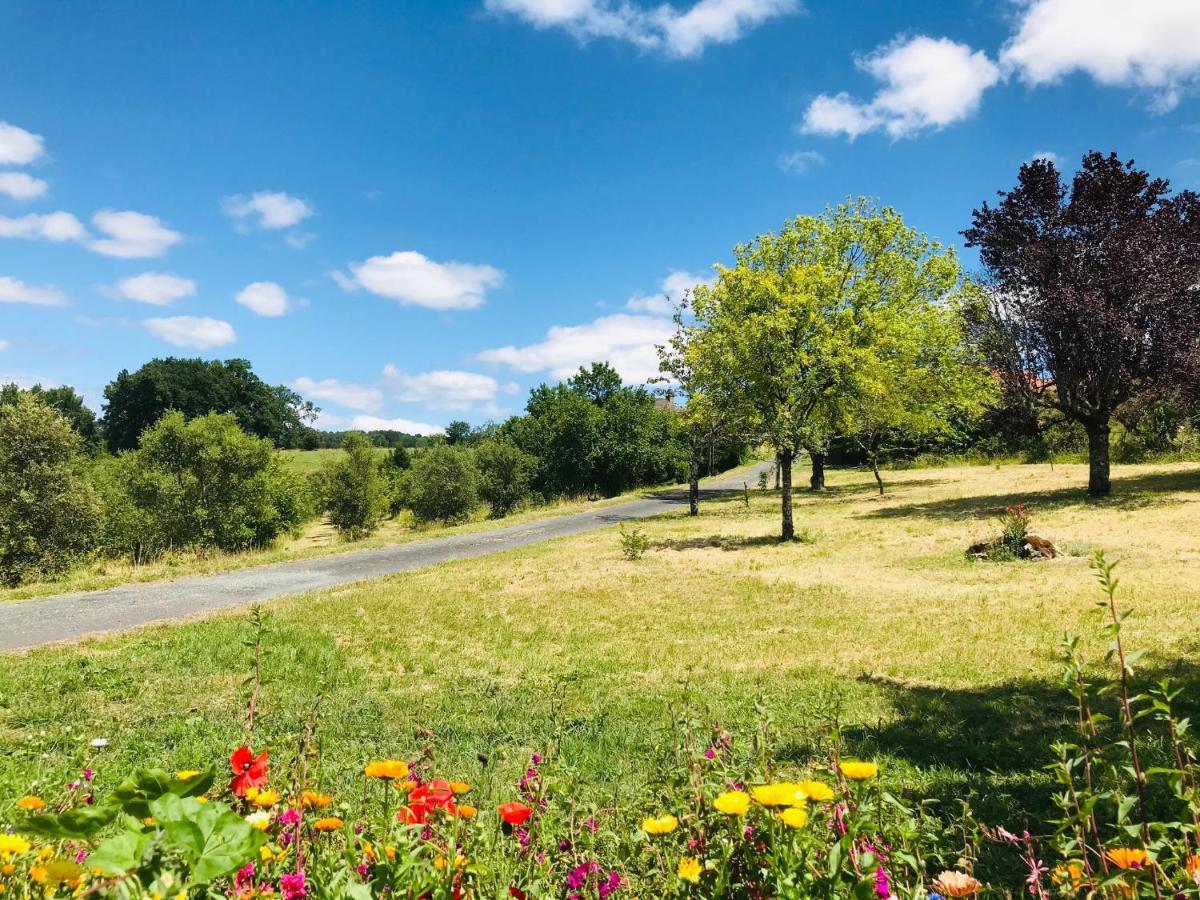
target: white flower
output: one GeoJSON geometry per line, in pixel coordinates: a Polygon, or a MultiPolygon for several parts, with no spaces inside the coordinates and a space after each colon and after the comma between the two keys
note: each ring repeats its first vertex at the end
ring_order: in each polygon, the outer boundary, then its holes
{"type": "Polygon", "coordinates": [[[91,747],[99,749],[107,746],[109,741],[105,738],[94,738],[90,743],[91,747]]]}

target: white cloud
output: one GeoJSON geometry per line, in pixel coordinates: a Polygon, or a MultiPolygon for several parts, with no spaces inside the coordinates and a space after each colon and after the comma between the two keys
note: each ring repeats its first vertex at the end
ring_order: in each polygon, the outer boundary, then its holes
{"type": "Polygon", "coordinates": [[[739,40],[749,31],[774,18],[800,10],[799,0],[698,0],[682,11],[668,2],[648,8],[625,0],[485,0],[485,8],[493,13],[514,15],[538,28],[563,28],[582,42],[592,38],[612,38],[626,41],[644,50],[662,50],[675,58],[692,58],[701,55],[708,45],[729,43],[739,40]]]}
{"type": "Polygon", "coordinates": [[[440,426],[398,418],[390,419],[368,415],[359,415],[353,417],[350,424],[353,429],[366,431],[379,430],[394,430],[412,434],[427,435],[434,435],[443,433],[444,429],[440,426]]]}
{"type": "Polygon", "coordinates": [[[1184,94],[1200,85],[1200,2],[1187,0],[1030,0],[1022,11],[1017,32],[1005,45],[1000,55],[1001,64],[1018,72],[1025,82],[1032,85],[1052,83],[1073,72],[1084,72],[1103,85],[1140,88],[1153,94],[1155,108],[1165,111],[1176,106],[1184,94]]]}
{"type": "Polygon", "coordinates": [[[1061,156],[1053,151],[1040,150],[1034,152],[1030,158],[1030,162],[1037,160],[1044,160],[1049,162],[1060,168],[1063,160],[1061,156]]]}
{"type": "Polygon", "coordinates": [[[272,317],[282,316],[289,311],[293,304],[283,287],[273,282],[266,281],[251,283],[236,294],[235,301],[248,308],[259,316],[272,317]]]}
{"type": "Polygon", "coordinates": [[[798,150],[779,155],[777,163],[780,169],[786,172],[797,174],[804,174],[813,166],[825,164],[826,159],[820,152],[809,150],[798,150]]]}
{"type": "Polygon", "coordinates": [[[968,117],[976,111],[984,91],[1000,80],[1000,70],[983,51],[973,51],[969,46],[943,38],[939,39],[918,35],[907,39],[898,39],[857,60],[857,66],[883,84],[870,102],[857,101],[845,92],[833,96],[821,94],[809,105],[801,130],[805,133],[831,135],[844,134],[851,139],[881,127],[893,138],[909,136],[927,128],[941,128],[968,117]]]}
{"type": "Polygon", "coordinates": [[[382,391],[379,387],[344,382],[337,379],[329,379],[315,380],[306,376],[299,376],[291,385],[307,399],[313,399],[327,401],[352,409],[367,411],[377,410],[382,406],[383,396],[382,391]]]}
{"type": "Polygon", "coordinates": [[[504,272],[491,266],[456,262],[436,262],[415,251],[398,251],[386,256],[374,256],[361,263],[350,263],[351,277],[338,273],[332,274],[338,284],[348,290],[360,287],[378,295],[395,299],[406,305],[415,305],[441,310],[474,308],[482,304],[487,290],[499,286],[504,281],[504,272]]]}
{"type": "Polygon", "coordinates": [[[10,348],[10,342],[4,339],[0,339],[0,352],[5,351],[10,348]]]}
{"type": "Polygon", "coordinates": [[[69,213],[60,211],[46,214],[30,214],[20,217],[12,217],[0,216],[0,238],[42,239],[54,242],[81,241],[88,236],[85,228],[75,216],[69,213]]]}
{"type": "Polygon", "coordinates": [[[685,291],[690,291],[700,284],[708,284],[712,280],[699,275],[682,270],[672,270],[660,283],[658,292],[654,294],[637,294],[629,298],[625,306],[633,310],[653,315],[672,316],[678,303],[685,291]]]}
{"type": "Polygon", "coordinates": [[[9,165],[25,165],[40,159],[44,154],[43,137],[0,120],[0,164],[9,165]]]}
{"type": "Polygon", "coordinates": [[[49,285],[42,286],[30,285],[14,278],[0,276],[0,303],[16,303],[40,306],[64,306],[68,301],[66,295],[56,287],[49,285]]]}
{"type": "Polygon", "coordinates": [[[184,238],[181,234],[169,228],[157,217],[133,211],[119,211],[105,209],[93,214],[92,221],[96,228],[108,237],[95,239],[88,243],[88,248],[103,255],[121,258],[144,258],[161,256],[184,238]]]}
{"type": "Polygon", "coordinates": [[[528,373],[546,371],[554,378],[565,379],[575,374],[579,367],[595,361],[608,361],[629,384],[643,382],[659,373],[656,345],[666,344],[675,330],[671,319],[620,313],[602,317],[584,325],[551,327],[542,341],[522,347],[510,346],[485,350],[477,355],[480,360],[507,366],[518,371],[528,373]]]}
{"type": "Polygon", "coordinates": [[[175,301],[196,294],[196,281],[170,273],[160,272],[146,272],[141,274],[121,279],[113,285],[109,292],[118,297],[157,306],[167,306],[175,301]]]}
{"type": "Polygon", "coordinates": [[[479,407],[494,409],[494,401],[500,391],[511,393],[517,389],[516,385],[510,383],[502,386],[495,378],[482,374],[456,370],[437,370],[411,374],[389,363],[384,369],[381,383],[398,401],[422,404],[434,408],[453,410],[467,410],[479,407]]]}
{"type": "Polygon", "coordinates": [[[231,195],[222,199],[222,209],[233,220],[239,231],[247,231],[252,225],[263,230],[275,230],[289,228],[314,215],[315,209],[307,202],[283,192],[262,191],[248,195],[231,195]]]}
{"type": "Polygon", "coordinates": [[[27,201],[43,196],[48,189],[48,184],[44,180],[33,177],[23,172],[0,172],[0,193],[18,201],[27,201]]]}
{"type": "Polygon", "coordinates": [[[146,319],[143,324],[147,330],[164,341],[178,346],[199,349],[210,349],[226,345],[236,340],[236,334],[232,326],[227,322],[207,317],[175,316],[146,319]]]}
{"type": "Polygon", "coordinates": [[[317,234],[310,232],[291,232],[283,238],[287,244],[295,249],[299,250],[303,249],[318,238],[317,234]]]}

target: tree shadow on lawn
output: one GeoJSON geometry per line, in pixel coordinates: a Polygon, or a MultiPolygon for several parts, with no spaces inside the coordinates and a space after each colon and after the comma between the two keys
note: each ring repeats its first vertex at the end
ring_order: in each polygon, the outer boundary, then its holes
{"type": "Polygon", "coordinates": [[[685,539],[670,539],[652,542],[651,549],[658,550],[684,551],[702,549],[719,549],[727,552],[755,547],[778,546],[784,543],[778,534],[751,536],[727,536],[719,534],[685,539]]]}
{"type": "Polygon", "coordinates": [[[1084,486],[1037,491],[1023,491],[1016,489],[1009,493],[950,498],[884,507],[861,514],[866,518],[988,519],[1000,515],[1006,507],[1020,502],[1041,510],[1077,506],[1121,510],[1129,510],[1175,502],[1164,495],[1183,491],[1200,492],[1200,467],[1179,472],[1149,473],[1113,478],[1113,494],[1103,499],[1093,499],[1087,496],[1084,486]]]}

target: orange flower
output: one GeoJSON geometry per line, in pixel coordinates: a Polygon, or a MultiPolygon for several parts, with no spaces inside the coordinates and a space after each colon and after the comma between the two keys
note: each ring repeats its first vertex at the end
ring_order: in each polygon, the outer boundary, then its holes
{"type": "Polygon", "coordinates": [[[1113,848],[1106,852],[1107,858],[1117,867],[1123,869],[1139,869],[1145,867],[1148,861],[1148,855],[1145,850],[1136,848],[1113,848]]]}
{"type": "Polygon", "coordinates": [[[344,821],[337,817],[325,817],[316,820],[313,824],[314,829],[324,832],[331,832],[341,829],[344,825],[344,821]]]}
{"type": "Polygon", "coordinates": [[[454,794],[462,794],[470,791],[471,787],[468,783],[459,781],[450,781],[449,786],[454,794]]]}
{"type": "Polygon", "coordinates": [[[1192,854],[1186,862],[1186,870],[1194,882],[1200,885],[1200,855],[1192,854]]]}
{"type": "Polygon", "coordinates": [[[331,796],[310,790],[303,790],[301,796],[302,804],[306,807],[320,809],[327,807],[333,801],[331,796]]]}
{"type": "Polygon", "coordinates": [[[476,807],[466,804],[462,804],[457,807],[457,814],[462,818],[468,819],[476,817],[478,811],[476,807]]]}
{"type": "Polygon", "coordinates": [[[499,813],[504,823],[513,826],[518,826],[523,824],[529,819],[533,812],[532,808],[524,804],[517,802],[508,802],[499,806],[499,813]]]}
{"type": "Polygon", "coordinates": [[[364,770],[366,777],[384,780],[396,780],[405,778],[409,774],[409,769],[406,763],[400,760],[374,760],[367,764],[364,770]]]}
{"type": "Polygon", "coordinates": [[[45,808],[45,803],[40,797],[33,795],[27,795],[17,800],[17,805],[20,809],[28,811],[36,811],[45,808]]]}
{"type": "Polygon", "coordinates": [[[982,886],[981,882],[970,875],[956,871],[944,871],[934,881],[932,887],[938,893],[947,897],[965,897],[977,895],[982,886]]]}

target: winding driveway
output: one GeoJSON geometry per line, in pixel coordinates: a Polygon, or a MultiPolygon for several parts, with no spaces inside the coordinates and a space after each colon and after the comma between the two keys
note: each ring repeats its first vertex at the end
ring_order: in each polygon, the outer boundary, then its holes
{"type": "MultiPolygon", "coordinates": [[[[447,536],[368,550],[352,551],[216,574],[126,585],[98,591],[64,594],[36,600],[0,603],[4,615],[0,638],[0,651],[20,650],[101,633],[126,630],[153,623],[197,617],[212,612],[410,570],[453,560],[481,556],[675,510],[687,504],[686,492],[661,492],[648,497],[578,513],[474,533],[447,536]]],[[[702,496],[742,489],[743,483],[756,484],[759,472],[772,468],[769,461],[732,476],[718,476],[703,483],[702,496]]]]}

